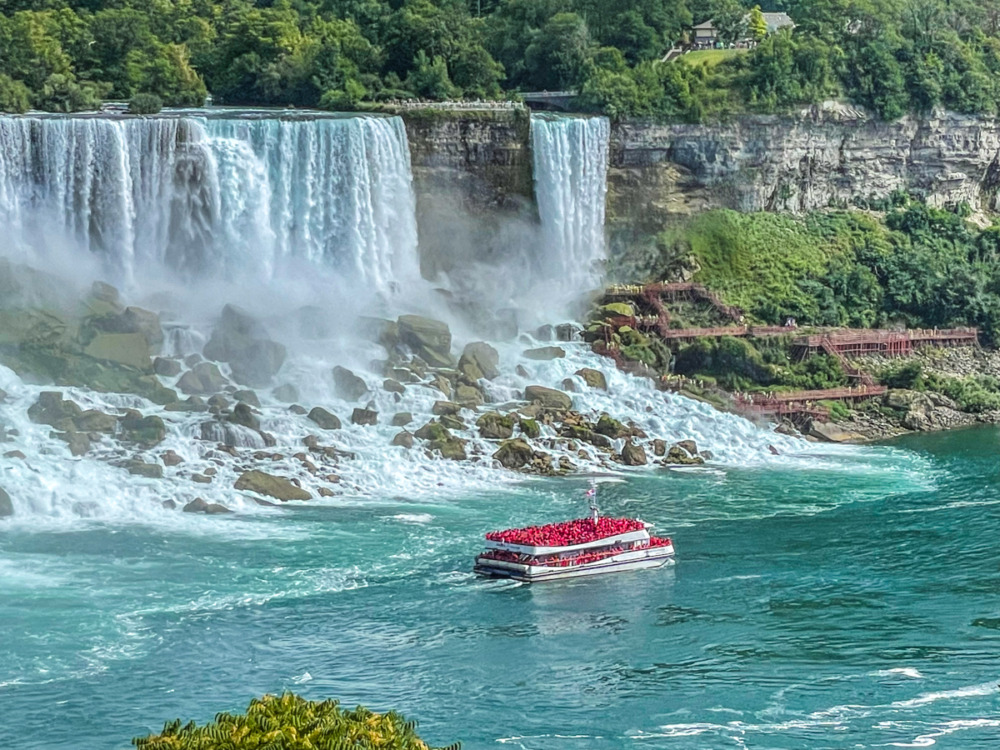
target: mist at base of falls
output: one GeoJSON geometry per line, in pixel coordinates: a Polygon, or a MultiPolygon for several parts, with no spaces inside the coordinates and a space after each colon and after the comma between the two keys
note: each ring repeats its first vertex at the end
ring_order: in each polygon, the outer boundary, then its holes
{"type": "MultiPolygon", "coordinates": [[[[621,375],[581,344],[563,344],[568,355],[547,363],[524,357],[523,350],[550,342],[535,326],[563,321],[601,282],[608,125],[606,118],[532,117],[531,137],[540,223],[511,229],[522,241],[507,254],[484,263],[470,246],[468,263],[432,280],[423,278],[407,134],[398,117],[203,111],[149,118],[61,117],[0,117],[0,221],[7,227],[2,256],[60,277],[41,305],[85,297],[91,280],[102,279],[120,287],[124,302],[159,312],[165,335],[160,354],[180,360],[202,354],[224,305],[235,304],[258,319],[267,337],[287,347],[288,355],[270,384],[259,388],[261,429],[288,455],[316,428],[272,389],[280,385],[308,408],[318,404],[340,416],[344,429],[322,435],[357,458],[337,467],[338,483],[326,484],[286,457],[265,468],[294,477],[313,493],[323,486],[340,498],[444,491],[497,482],[496,445],[477,436],[474,411],[465,414],[469,460],[448,462],[390,444],[400,428],[389,423],[393,413],[411,413],[412,431],[432,417],[434,402],[451,398],[426,382],[407,385],[401,394],[385,388],[387,350],[377,341],[386,321],[412,312],[448,322],[456,354],[470,340],[490,339],[500,351],[501,377],[480,383],[490,408],[512,408],[529,384],[574,390],[574,408],[595,419],[604,411],[641,426],[651,436],[671,440],[694,438],[723,462],[750,463],[772,460],[769,445],[794,454],[804,446],[711,408],[656,391],[649,382],[621,375]],[[363,395],[347,400],[330,376],[334,366],[348,367],[364,381],[363,395]],[[576,372],[584,366],[604,370],[612,384],[610,392],[590,390],[576,372]],[[349,418],[356,407],[371,407],[382,416],[375,427],[352,425],[349,418]]],[[[45,385],[26,382],[0,367],[0,385],[10,396],[0,407],[2,421],[19,432],[9,449],[25,451],[31,460],[8,469],[4,482],[15,497],[19,515],[50,518],[159,516],[164,498],[183,504],[192,494],[252,513],[260,510],[231,489],[243,465],[221,465],[207,448],[220,439],[257,452],[268,446],[257,432],[226,423],[206,423],[204,414],[162,411],[139,397],[69,388],[65,395],[83,407],[112,412],[130,407],[164,417],[169,436],[147,460],[168,449],[185,460],[158,480],[122,478],[114,441],[101,440],[86,458],[66,461],[66,447],[25,415],[45,385]],[[211,484],[192,488],[189,477],[207,469],[219,473],[211,484]],[[118,489],[96,504],[91,497],[111,485],[118,489]]],[[[592,448],[561,449],[555,430],[546,426],[541,437],[548,451],[582,469],[608,468],[606,458],[592,448]]],[[[177,375],[159,377],[166,387],[177,388],[177,375]]],[[[222,363],[222,375],[233,378],[233,369],[222,363]]]]}

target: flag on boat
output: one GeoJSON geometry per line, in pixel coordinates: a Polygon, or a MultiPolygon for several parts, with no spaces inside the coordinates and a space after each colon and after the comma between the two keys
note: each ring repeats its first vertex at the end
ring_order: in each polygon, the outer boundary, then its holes
{"type": "Polygon", "coordinates": [[[592,487],[586,491],[585,496],[586,497],[594,497],[596,494],[596,487],[592,487]]]}

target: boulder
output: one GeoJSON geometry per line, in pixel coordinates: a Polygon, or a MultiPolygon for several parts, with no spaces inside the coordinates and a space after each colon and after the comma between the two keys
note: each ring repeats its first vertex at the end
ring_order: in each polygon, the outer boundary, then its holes
{"type": "Polygon", "coordinates": [[[84,349],[84,354],[94,359],[118,363],[145,372],[152,372],[153,368],[149,352],[149,345],[145,337],[140,333],[116,333],[98,332],[89,342],[84,349]]]}
{"type": "Polygon", "coordinates": [[[229,400],[221,394],[216,394],[207,399],[207,405],[217,413],[221,411],[229,408],[229,400]]]}
{"type": "Polygon", "coordinates": [[[604,305],[599,308],[599,315],[604,318],[615,317],[634,317],[635,311],[631,303],[627,302],[616,302],[604,305]]]}
{"type": "Polygon", "coordinates": [[[176,509],[177,505],[176,501],[172,499],[168,499],[161,502],[161,506],[165,509],[172,510],[176,509]]]}
{"type": "Polygon", "coordinates": [[[395,435],[391,444],[394,446],[400,446],[409,449],[413,447],[414,441],[414,434],[404,430],[395,435]]]}
{"type": "Polygon", "coordinates": [[[183,401],[177,401],[164,407],[165,411],[188,412],[205,412],[209,411],[209,407],[201,397],[196,395],[193,395],[183,401]]]}
{"type": "Polygon", "coordinates": [[[335,393],[337,397],[350,402],[357,401],[366,396],[369,392],[368,386],[363,379],[348,369],[340,366],[335,366],[332,371],[335,393]]]}
{"type": "Polygon", "coordinates": [[[212,479],[209,475],[198,473],[196,473],[191,476],[191,481],[197,483],[208,484],[212,483],[212,479]]]}
{"type": "Polygon", "coordinates": [[[18,450],[14,450],[3,453],[4,458],[26,460],[26,455],[22,451],[18,450]]]}
{"type": "Polygon", "coordinates": [[[59,430],[72,429],[74,419],[82,413],[82,409],[75,402],[63,399],[63,392],[53,391],[44,391],[39,393],[38,400],[27,411],[28,416],[31,421],[53,427],[59,430]]]}
{"type": "Polygon", "coordinates": [[[673,445],[667,452],[664,462],[665,464],[682,465],[694,465],[704,463],[704,459],[699,456],[692,456],[686,451],[678,445],[673,445]]]}
{"type": "Polygon", "coordinates": [[[434,441],[446,440],[452,437],[448,429],[438,422],[432,420],[420,428],[414,433],[415,437],[423,440],[434,441]]]}
{"type": "Polygon", "coordinates": [[[624,464],[630,466],[642,466],[647,464],[647,459],[645,451],[643,447],[635,443],[629,438],[623,446],[621,454],[621,459],[624,464]]]}
{"type": "Polygon", "coordinates": [[[497,350],[489,344],[484,342],[473,342],[466,345],[458,364],[458,371],[473,381],[483,378],[493,381],[499,374],[499,356],[497,350]]]}
{"type": "Polygon", "coordinates": [[[816,420],[812,420],[806,433],[809,436],[826,442],[841,443],[850,443],[861,442],[865,440],[865,436],[855,432],[848,431],[832,423],[826,423],[816,420]]]}
{"type": "Polygon", "coordinates": [[[450,331],[446,323],[417,315],[402,315],[397,320],[398,333],[400,342],[409,348],[431,366],[440,367],[452,367],[455,363],[450,351],[452,338],[450,331]]]}
{"type": "Polygon", "coordinates": [[[534,419],[522,418],[519,421],[519,427],[522,435],[528,438],[534,439],[539,437],[540,433],[540,426],[534,419]]]}
{"type": "Polygon", "coordinates": [[[158,351],[164,339],[159,314],[137,307],[127,307],[123,312],[107,314],[93,317],[90,322],[93,327],[104,332],[115,333],[139,333],[147,343],[148,350],[158,351]]]}
{"type": "Polygon", "coordinates": [[[205,395],[214,394],[224,389],[228,382],[214,363],[206,362],[199,362],[190,370],[184,373],[175,386],[187,395],[205,395]]]}
{"type": "Polygon", "coordinates": [[[394,414],[391,420],[390,425],[397,427],[404,427],[413,421],[412,413],[408,412],[399,412],[394,414]]]}
{"type": "Polygon", "coordinates": [[[565,357],[566,353],[563,348],[556,346],[546,346],[525,350],[522,355],[527,359],[541,361],[546,361],[565,357]]]}
{"type": "Polygon", "coordinates": [[[575,381],[571,378],[564,378],[561,382],[561,386],[563,390],[567,392],[572,393],[580,392],[577,386],[575,381]]]}
{"type": "Polygon", "coordinates": [[[91,442],[88,436],[84,433],[78,432],[74,430],[55,432],[50,433],[50,437],[54,437],[67,443],[72,456],[81,456],[87,453],[91,447],[91,442]]]}
{"type": "Polygon", "coordinates": [[[451,381],[448,378],[441,374],[435,374],[429,384],[433,388],[437,389],[444,395],[446,399],[450,399],[452,396],[453,389],[451,381]]]}
{"type": "Polygon", "coordinates": [[[341,429],[342,425],[341,420],[335,415],[323,408],[316,406],[308,413],[307,418],[314,422],[323,429],[330,430],[334,430],[341,429]]]}
{"type": "Polygon", "coordinates": [[[477,387],[465,384],[459,384],[455,390],[455,400],[464,407],[474,409],[485,402],[485,398],[483,394],[477,387]]]}
{"type": "Polygon", "coordinates": [[[165,439],[167,432],[166,426],[162,418],[156,415],[142,416],[139,412],[132,410],[118,420],[122,431],[121,437],[125,441],[135,443],[145,448],[149,448],[158,444],[165,439]]]}
{"type": "Polygon", "coordinates": [[[266,331],[249,313],[233,305],[226,305],[209,341],[205,346],[204,353],[207,358],[229,363],[236,382],[253,387],[266,386],[280,369],[286,357],[286,351],[284,346],[267,338],[266,331]]]}
{"type": "Polygon", "coordinates": [[[383,381],[382,389],[387,392],[401,394],[405,393],[405,385],[396,380],[388,378],[383,381]]]}
{"type": "Polygon", "coordinates": [[[0,488],[0,518],[4,518],[12,516],[14,514],[14,510],[11,498],[3,488],[0,488]]]}
{"type": "Polygon", "coordinates": [[[686,439],[688,440],[682,440],[677,442],[676,445],[686,451],[689,455],[694,456],[698,455],[699,453],[695,440],[686,439]]]}
{"type": "Polygon", "coordinates": [[[497,412],[490,412],[483,415],[477,420],[476,424],[480,436],[486,439],[503,440],[511,438],[513,434],[514,418],[509,415],[503,415],[497,412]]]}
{"type": "Polygon", "coordinates": [[[84,432],[92,432],[113,434],[119,422],[118,418],[112,415],[106,414],[98,410],[91,409],[83,412],[72,421],[77,430],[84,432]]]}
{"type": "Polygon", "coordinates": [[[163,477],[163,467],[159,464],[151,463],[147,463],[140,460],[132,460],[125,463],[124,467],[130,474],[144,477],[158,479],[163,477]]]}
{"type": "Polygon", "coordinates": [[[659,439],[654,439],[652,442],[654,455],[658,457],[662,457],[666,455],[667,445],[665,440],[659,439]]]}
{"type": "Polygon", "coordinates": [[[457,415],[461,410],[462,406],[458,403],[438,400],[434,402],[432,409],[432,413],[437,416],[448,415],[457,415]]]}
{"type": "Polygon", "coordinates": [[[355,408],[352,413],[351,420],[354,425],[370,426],[377,425],[378,421],[378,412],[374,410],[366,408],[355,408]]]}
{"type": "Polygon", "coordinates": [[[181,364],[178,360],[161,357],[156,357],[152,364],[154,373],[160,376],[167,377],[174,377],[180,374],[182,368],[181,364]]]}
{"type": "Polygon", "coordinates": [[[196,498],[183,507],[183,512],[194,513],[202,513],[211,515],[232,513],[233,511],[220,504],[212,503],[208,503],[201,498],[196,498]]]}
{"type": "Polygon", "coordinates": [[[453,437],[447,440],[432,441],[427,445],[430,450],[438,453],[444,458],[452,460],[466,460],[467,454],[465,449],[466,441],[459,438],[453,437]]]}
{"type": "Polygon", "coordinates": [[[227,418],[229,422],[240,425],[255,430],[260,430],[260,422],[250,406],[244,402],[238,402],[231,413],[227,418]]]}
{"type": "Polygon", "coordinates": [[[628,437],[631,433],[630,429],[622,423],[606,414],[602,414],[594,428],[595,433],[611,438],[621,438],[628,437]]]}
{"type": "Polygon", "coordinates": [[[463,420],[456,415],[442,415],[439,419],[440,423],[450,430],[463,430],[466,426],[463,420]]]}
{"type": "Polygon", "coordinates": [[[539,385],[530,385],[525,390],[525,400],[533,403],[536,402],[540,403],[542,407],[551,409],[568,410],[572,408],[572,400],[570,396],[561,391],[539,385]]]}
{"type": "Polygon", "coordinates": [[[173,450],[166,450],[160,457],[164,465],[168,467],[172,467],[184,462],[184,459],[173,450]]]}
{"type": "Polygon", "coordinates": [[[581,377],[589,387],[606,391],[608,388],[606,377],[602,371],[590,368],[580,368],[575,374],[581,377]]]}
{"type": "Polygon", "coordinates": [[[311,499],[310,493],[302,489],[285,478],[276,476],[257,470],[251,470],[243,473],[234,484],[234,489],[249,491],[275,498],[283,502],[294,500],[307,500],[311,499]]]}
{"type": "Polygon", "coordinates": [[[237,390],[232,394],[234,399],[241,401],[253,407],[260,408],[261,405],[258,397],[255,391],[244,389],[242,390],[237,390]]]}
{"type": "Polygon", "coordinates": [[[534,458],[534,452],[531,446],[523,439],[519,438],[504,441],[493,455],[492,458],[498,461],[504,467],[510,469],[519,469],[531,463],[534,458]]]}
{"type": "Polygon", "coordinates": [[[273,389],[271,393],[276,400],[283,403],[293,403],[299,400],[299,392],[296,386],[286,383],[273,389]]]}

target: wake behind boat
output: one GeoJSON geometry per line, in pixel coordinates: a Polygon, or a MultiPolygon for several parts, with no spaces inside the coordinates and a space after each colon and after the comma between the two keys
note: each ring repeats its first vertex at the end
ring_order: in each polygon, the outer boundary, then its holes
{"type": "Polygon", "coordinates": [[[578,577],[621,571],[660,567],[674,560],[674,548],[670,538],[649,535],[650,525],[638,519],[601,517],[594,501],[596,487],[586,493],[591,499],[592,517],[544,525],[490,532],[486,534],[486,551],[477,556],[474,571],[480,575],[532,582],[578,577]]]}

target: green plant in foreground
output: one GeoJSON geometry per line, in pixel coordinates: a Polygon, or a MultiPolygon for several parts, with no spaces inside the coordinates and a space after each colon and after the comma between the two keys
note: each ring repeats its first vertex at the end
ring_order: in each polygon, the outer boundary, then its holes
{"type": "MultiPolygon", "coordinates": [[[[406,720],[395,712],[379,714],[360,706],[351,711],[342,709],[337,700],[309,701],[292,693],[286,693],[280,696],[268,695],[252,700],[245,714],[218,713],[214,721],[200,728],[192,722],[182,726],[179,719],[165,724],[160,735],[134,738],[131,743],[140,750],[431,750],[415,733],[416,722],[406,720]]],[[[443,750],[459,750],[460,744],[456,743],[443,750]]]]}

